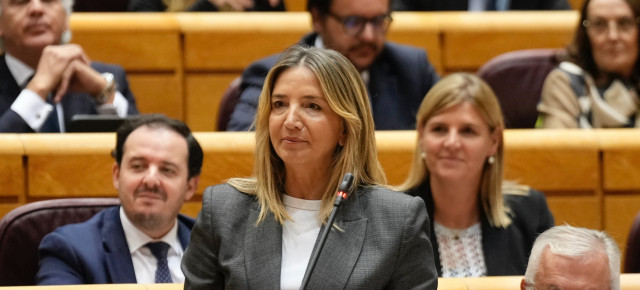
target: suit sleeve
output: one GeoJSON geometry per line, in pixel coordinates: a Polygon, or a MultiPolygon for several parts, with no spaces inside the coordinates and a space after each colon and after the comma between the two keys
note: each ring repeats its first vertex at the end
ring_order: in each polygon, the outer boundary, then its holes
{"type": "Polygon", "coordinates": [[[133,94],[130,89],[126,74],[123,68],[117,67],[114,72],[114,75],[116,79],[117,85],[117,90],[124,96],[128,103],[127,115],[135,115],[139,114],[135,98],[133,94]]]}
{"type": "Polygon", "coordinates": [[[63,236],[56,232],[52,232],[43,238],[38,250],[39,258],[39,269],[36,278],[36,284],[41,285],[62,285],[85,284],[84,274],[82,272],[82,268],[75,252],[68,240],[63,236]]]}
{"type": "Polygon", "coordinates": [[[0,117],[0,133],[31,133],[35,132],[24,120],[21,116],[14,111],[9,109],[7,109],[0,117]]]}
{"type": "MultiPolygon", "coordinates": [[[[543,5],[545,6],[540,8],[543,10],[567,10],[571,9],[571,8],[567,0],[545,0],[543,5]]],[[[576,9],[580,9],[580,7],[576,7],[576,9]]]]}
{"type": "Polygon", "coordinates": [[[242,92],[239,100],[231,116],[227,127],[227,131],[246,131],[250,129],[254,121],[257,109],[259,99],[266,76],[270,70],[271,66],[267,60],[261,60],[249,66],[243,73],[241,87],[242,92]]]}
{"type": "Polygon", "coordinates": [[[420,197],[413,197],[407,207],[404,225],[402,233],[402,243],[398,257],[398,261],[391,279],[387,288],[392,289],[437,289],[438,277],[435,266],[433,250],[428,235],[430,231],[430,224],[425,205],[423,201],[420,197]]]}
{"type": "Polygon", "coordinates": [[[211,212],[213,210],[212,199],[213,189],[208,187],[203,196],[203,205],[191,233],[190,243],[185,252],[181,264],[181,268],[185,277],[184,290],[188,289],[192,290],[199,289],[224,289],[224,278],[218,259],[218,245],[214,240],[211,212]]]}

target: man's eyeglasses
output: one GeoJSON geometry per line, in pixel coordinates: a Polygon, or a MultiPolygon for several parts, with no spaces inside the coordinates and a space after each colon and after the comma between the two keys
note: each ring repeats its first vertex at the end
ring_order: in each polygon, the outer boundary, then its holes
{"type": "Polygon", "coordinates": [[[600,18],[587,19],[582,22],[583,26],[589,30],[597,34],[603,34],[609,31],[612,23],[616,23],[614,25],[619,33],[627,33],[632,31],[637,28],[640,19],[636,18],[626,17],[616,19],[612,20],[608,20],[600,18]]]}
{"type": "Polygon", "coordinates": [[[359,35],[363,31],[366,24],[371,23],[376,33],[381,34],[385,33],[389,26],[392,21],[392,17],[388,14],[380,15],[372,18],[368,18],[357,16],[351,16],[341,17],[333,13],[329,13],[329,17],[330,16],[339,21],[342,25],[346,34],[350,36],[355,36],[359,35]]]}

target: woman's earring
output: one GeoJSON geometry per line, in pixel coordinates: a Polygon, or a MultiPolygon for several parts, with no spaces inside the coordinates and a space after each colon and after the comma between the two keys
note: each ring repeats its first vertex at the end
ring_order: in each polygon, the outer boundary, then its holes
{"type": "Polygon", "coordinates": [[[425,159],[426,158],[426,154],[423,150],[423,153],[422,151],[420,155],[422,159],[425,159]]]}
{"type": "Polygon", "coordinates": [[[494,164],[495,162],[495,157],[493,156],[489,156],[487,161],[488,161],[489,164],[494,164]]]}

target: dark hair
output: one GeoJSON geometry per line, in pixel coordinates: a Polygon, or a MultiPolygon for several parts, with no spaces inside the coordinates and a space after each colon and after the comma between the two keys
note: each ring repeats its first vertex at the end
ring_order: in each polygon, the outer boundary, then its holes
{"type": "MultiPolygon", "coordinates": [[[[602,78],[602,73],[598,68],[593,57],[593,52],[586,29],[583,23],[587,20],[587,10],[589,5],[592,0],[586,0],[583,4],[577,29],[572,43],[567,47],[568,55],[568,60],[576,64],[593,76],[596,80],[602,78]]],[[[624,0],[631,8],[636,20],[640,15],[640,0],[624,0]]],[[[631,80],[637,82],[640,77],[640,59],[637,60],[631,75],[631,80]]],[[[640,37],[638,37],[638,45],[640,48],[640,37]]],[[[639,30],[640,32],[640,24],[638,24],[639,30]]]]}
{"type": "Polygon", "coordinates": [[[307,3],[307,9],[310,13],[312,9],[316,9],[320,15],[324,16],[329,14],[331,5],[333,2],[333,0],[308,0],[307,3]]]}
{"type": "Polygon", "coordinates": [[[128,119],[118,128],[117,133],[116,147],[111,154],[120,167],[124,152],[124,144],[131,133],[138,128],[142,126],[146,126],[154,128],[163,127],[171,130],[179,134],[185,138],[188,148],[188,178],[196,176],[200,174],[203,161],[203,151],[197,140],[193,136],[187,125],[181,121],[169,118],[161,114],[148,114],[144,115],[139,115],[128,119]]]}
{"type": "MultiPolygon", "coordinates": [[[[319,14],[323,17],[330,14],[331,12],[331,6],[334,1],[335,0],[308,0],[307,3],[307,9],[310,13],[313,9],[316,9],[319,14]]],[[[388,0],[389,2],[389,11],[391,11],[391,5],[394,0],[388,0]]],[[[343,0],[346,1],[352,1],[350,0],[343,0]]]]}

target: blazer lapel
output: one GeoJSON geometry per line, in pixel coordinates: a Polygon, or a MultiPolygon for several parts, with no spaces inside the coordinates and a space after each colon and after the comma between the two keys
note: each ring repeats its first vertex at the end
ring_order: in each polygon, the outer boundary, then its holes
{"type": "Polygon", "coordinates": [[[499,275],[496,273],[504,273],[507,263],[507,259],[509,236],[506,229],[500,228],[492,227],[484,217],[482,220],[482,231],[483,235],[482,239],[483,249],[488,276],[492,276],[499,275]]]}
{"type": "Polygon", "coordinates": [[[102,239],[105,255],[107,270],[112,283],[136,283],[136,278],[131,257],[119,216],[120,207],[116,207],[105,216],[104,226],[102,230],[102,239]]]}
{"type": "Polygon", "coordinates": [[[246,276],[248,283],[250,289],[280,289],[280,278],[282,246],[282,228],[274,218],[272,214],[269,214],[266,219],[257,226],[252,222],[257,220],[259,215],[259,210],[253,207],[249,213],[245,238],[245,258],[246,276]]]}
{"type": "MultiPolygon", "coordinates": [[[[339,226],[341,231],[333,227],[328,235],[326,242],[321,252],[308,284],[308,289],[343,289],[346,287],[353,270],[363,248],[367,225],[367,219],[361,216],[357,200],[357,194],[353,194],[351,200],[348,200],[339,211],[335,224],[339,226]]],[[[323,226],[320,232],[324,230],[323,226]]]]}

